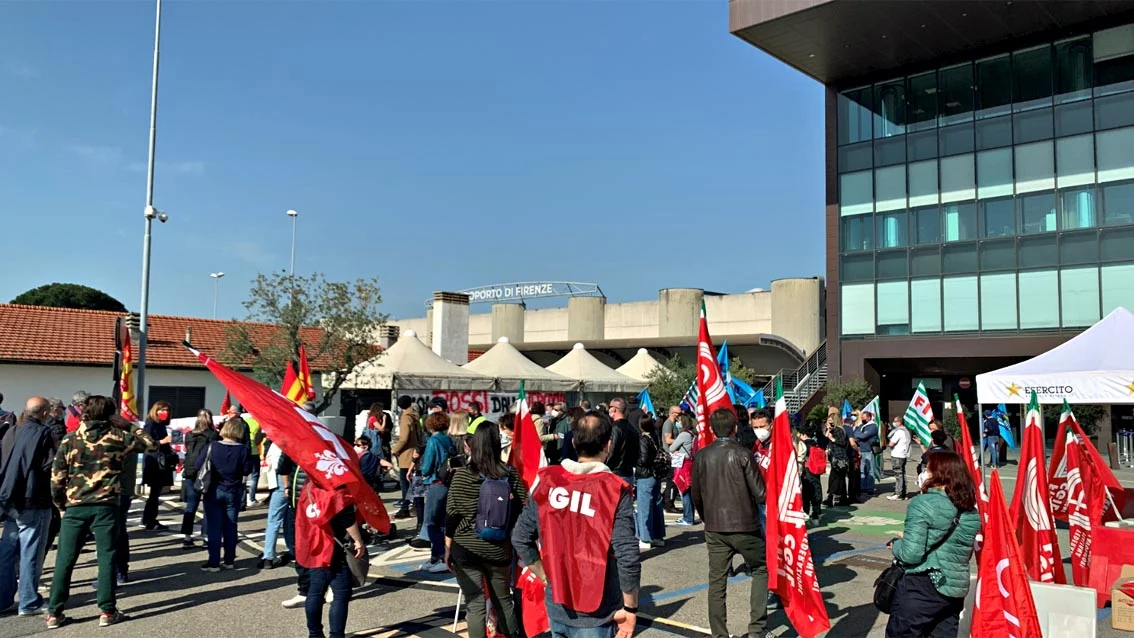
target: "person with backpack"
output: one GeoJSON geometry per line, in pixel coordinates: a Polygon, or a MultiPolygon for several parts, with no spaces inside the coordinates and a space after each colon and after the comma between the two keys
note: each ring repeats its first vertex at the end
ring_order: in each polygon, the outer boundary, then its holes
{"type": "Polygon", "coordinates": [[[451,476],[450,458],[455,454],[453,442],[447,433],[450,423],[448,417],[443,411],[429,414],[425,423],[427,431],[431,433],[426,443],[425,450],[422,455],[420,471],[422,482],[426,490],[423,526],[429,538],[431,553],[430,560],[420,568],[428,573],[442,573],[449,570],[444,561],[445,543],[445,519],[449,480],[451,476]]]}
{"type": "Polygon", "coordinates": [[[816,439],[817,435],[815,423],[807,423],[799,431],[799,440],[804,450],[804,461],[801,465],[801,480],[802,502],[804,513],[810,513],[810,523],[814,526],[819,525],[823,498],[821,478],[826,473],[827,461],[826,453],[818,444],[816,439]]]}
{"type": "Polygon", "coordinates": [[[655,421],[651,416],[645,416],[639,420],[638,426],[640,430],[638,463],[635,469],[637,504],[637,527],[640,550],[645,551],[655,547],[664,547],[665,528],[660,483],[670,466],[670,456],[660,449],[655,437],[655,421]]]}
{"type": "MultiPolygon", "coordinates": [[[[197,460],[210,444],[220,439],[214,425],[212,412],[207,409],[201,409],[198,413],[194,429],[185,436],[186,451],[183,465],[182,486],[182,500],[185,504],[180,531],[183,537],[183,548],[190,549],[194,547],[192,535],[196,513],[204,496],[196,489],[197,470],[196,466],[197,460]]],[[[206,520],[202,519],[202,536],[207,538],[206,520]]]]}
{"type": "Polygon", "coordinates": [[[470,638],[486,638],[486,591],[496,615],[498,632],[506,636],[519,635],[519,623],[510,589],[510,570],[513,554],[511,533],[528,498],[528,493],[517,471],[501,461],[501,444],[499,428],[486,421],[465,441],[469,461],[466,466],[453,471],[446,504],[444,564],[453,572],[468,604],[467,624],[470,638]]]}
{"type": "Polygon", "coordinates": [[[826,429],[826,436],[829,441],[826,452],[831,470],[828,482],[828,491],[825,505],[829,508],[836,506],[843,507],[850,505],[850,500],[848,496],[848,477],[852,467],[848,439],[845,431],[842,426],[835,422],[834,417],[828,417],[826,429]],[[834,501],[837,496],[839,501],[834,501]]]}

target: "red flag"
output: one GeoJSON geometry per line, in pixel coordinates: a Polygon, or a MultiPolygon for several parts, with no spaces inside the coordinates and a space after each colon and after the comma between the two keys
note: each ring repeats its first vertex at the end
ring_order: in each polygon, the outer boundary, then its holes
{"type": "Polygon", "coordinates": [[[989,483],[988,519],[983,524],[984,541],[983,550],[978,562],[978,576],[970,635],[975,638],[1029,638],[1042,636],[1026,569],[1008,516],[998,471],[993,470],[989,483]]]}
{"type": "Polygon", "coordinates": [[[788,618],[798,633],[805,638],[811,638],[829,629],[830,621],[819,586],[806,530],[807,515],[803,512],[800,473],[791,436],[791,426],[780,382],[777,378],[776,389],[775,419],[773,423],[769,466],[766,473],[767,487],[766,542],[769,590],[777,593],[783,601],[788,618]]]}
{"type": "Polygon", "coordinates": [[[1091,464],[1085,461],[1081,445],[1069,444],[1066,451],[1068,518],[1070,534],[1070,555],[1072,566],[1072,577],[1075,585],[1083,587],[1091,587],[1090,578],[1092,551],[1092,528],[1101,525],[1102,512],[1105,508],[1105,488],[1099,477],[1095,475],[1091,464]]]}
{"type": "Polygon", "coordinates": [[[225,396],[220,407],[219,415],[226,415],[231,407],[231,398],[229,392],[226,390],[225,396]]]}
{"type": "MultiPolygon", "coordinates": [[[[979,450],[973,443],[970,431],[959,398],[954,394],[955,405],[961,437],[961,447],[958,451],[965,463],[977,489],[977,509],[983,523],[987,523],[988,519],[987,505],[989,501],[989,497],[983,481],[983,475],[980,469],[979,450]]],[[[979,561],[983,537],[978,534],[975,550],[979,561]]]]}
{"type": "Polygon", "coordinates": [[[309,480],[301,491],[297,506],[295,547],[296,553],[296,561],[302,566],[310,569],[330,566],[336,545],[329,522],[349,504],[349,495],[342,490],[329,490],[318,488],[309,480]]]}
{"type": "Polygon", "coordinates": [[[133,387],[132,346],[129,329],[125,321],[119,318],[116,337],[119,346],[121,370],[118,382],[119,408],[120,416],[132,422],[139,421],[133,387]]]}
{"type": "Polygon", "coordinates": [[[309,364],[303,344],[299,345],[299,379],[304,388],[307,401],[314,401],[316,397],[316,392],[313,384],[309,364]]]}
{"type": "Polygon", "coordinates": [[[387,534],[390,527],[388,513],[379,498],[369,486],[361,473],[358,456],[352,445],[330,431],[313,415],[303,410],[283,396],[260,383],[232,370],[185,344],[260,424],[263,433],[303,470],[311,480],[328,491],[344,487],[366,522],[383,534],[387,534]]]}
{"type": "Polygon", "coordinates": [[[698,395],[697,400],[697,447],[700,448],[712,443],[715,437],[709,426],[709,416],[718,409],[733,409],[722,377],[720,367],[708,328],[705,304],[702,299],[699,330],[696,379],[698,395]]]}
{"type": "Polygon", "coordinates": [[[285,375],[281,387],[281,394],[288,399],[297,404],[305,398],[305,391],[302,381],[296,372],[292,361],[288,360],[285,375]]]}
{"type": "Polygon", "coordinates": [[[527,488],[531,490],[539,468],[546,466],[546,459],[544,455],[539,433],[536,428],[526,397],[525,384],[521,380],[518,402],[517,420],[515,424],[512,454],[509,458],[509,462],[517,471],[527,488]]]}
{"type": "Polygon", "coordinates": [[[1010,507],[1010,518],[1015,526],[1023,560],[1028,569],[1029,578],[1041,582],[1066,584],[1066,575],[1063,566],[1050,507],[1044,459],[1044,436],[1042,415],[1035,392],[1033,390],[1025,419],[1017,484],[1010,507]]]}
{"type": "Polygon", "coordinates": [[[1053,454],[1048,470],[1048,482],[1052,515],[1056,520],[1068,521],[1068,496],[1067,485],[1066,449],[1068,442],[1080,445],[1080,464],[1090,464],[1093,474],[1100,478],[1108,493],[1110,498],[1105,499],[1105,509],[1102,520],[1107,521],[1117,520],[1118,516],[1113,507],[1121,509],[1125,501],[1125,492],[1123,487],[1114,475],[1106,461],[1102,458],[1078,423],[1065,399],[1054,443],[1053,454]]]}
{"type": "Polygon", "coordinates": [[[523,601],[522,607],[523,615],[522,621],[526,636],[537,636],[550,630],[550,625],[546,608],[546,592],[545,584],[525,565],[518,579],[518,586],[521,590],[523,601]]]}

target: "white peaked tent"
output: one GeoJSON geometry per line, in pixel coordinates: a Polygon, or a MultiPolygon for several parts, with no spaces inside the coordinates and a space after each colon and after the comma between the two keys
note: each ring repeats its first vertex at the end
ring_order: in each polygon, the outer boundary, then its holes
{"type": "Polygon", "coordinates": [[[461,367],[468,370],[493,377],[497,380],[497,389],[505,392],[518,391],[522,380],[527,390],[546,392],[560,392],[577,391],[581,385],[579,381],[565,377],[545,369],[527,358],[514,346],[509,341],[507,337],[501,337],[497,344],[471,362],[461,367]]]}
{"type": "Polygon", "coordinates": [[[496,382],[493,378],[465,369],[441,358],[418,339],[415,332],[411,330],[405,332],[397,342],[380,355],[356,366],[347,377],[341,389],[387,389],[400,391],[409,390],[491,390],[496,382]]]}
{"type": "Polygon", "coordinates": [[[1103,319],[1077,336],[1049,351],[1017,364],[977,376],[977,399],[981,405],[1008,404],[1026,404],[1031,393],[1034,389],[1041,404],[1061,404],[1065,398],[1070,404],[1134,404],[1134,314],[1125,308],[1118,307],[1103,319]]]}
{"type": "Polygon", "coordinates": [[[636,380],[646,381],[652,371],[665,367],[651,356],[645,348],[641,348],[637,352],[631,359],[617,369],[617,372],[636,380]]]}
{"type": "Polygon", "coordinates": [[[581,381],[584,392],[640,392],[647,384],[622,374],[606,366],[587,351],[582,343],[576,343],[571,351],[555,363],[547,367],[547,370],[571,379],[581,381]]]}

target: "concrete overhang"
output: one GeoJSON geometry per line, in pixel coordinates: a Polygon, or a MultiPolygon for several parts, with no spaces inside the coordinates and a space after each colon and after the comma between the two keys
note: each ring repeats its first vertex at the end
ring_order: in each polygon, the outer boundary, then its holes
{"type": "Polygon", "coordinates": [[[1061,1],[1057,0],[729,0],[729,29],[735,35],[820,82],[842,88],[843,83],[864,78],[881,79],[888,72],[910,67],[944,65],[963,58],[974,57],[1004,41],[1072,34],[1072,30],[1096,23],[1109,26],[1134,15],[1134,3],[1124,0],[1061,1]]]}
{"type": "MultiPolygon", "coordinates": [[[[642,347],[651,350],[659,350],[677,348],[696,348],[698,341],[697,335],[685,337],[667,337],[585,340],[581,341],[588,350],[635,350],[642,347]]],[[[778,349],[788,354],[800,364],[807,355],[793,344],[779,336],[767,334],[752,334],[750,335],[732,335],[714,340],[717,346],[727,339],[730,348],[734,346],[762,346],[778,349]]],[[[512,343],[521,352],[534,351],[570,351],[577,341],[538,341],[540,342],[512,343]]],[[[470,344],[470,349],[487,350],[490,346],[486,344],[470,344]]]]}

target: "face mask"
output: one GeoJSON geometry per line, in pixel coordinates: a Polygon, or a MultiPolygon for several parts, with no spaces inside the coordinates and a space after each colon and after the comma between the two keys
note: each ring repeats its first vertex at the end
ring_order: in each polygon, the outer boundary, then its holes
{"type": "Polygon", "coordinates": [[[512,435],[502,432],[500,436],[501,442],[502,447],[506,447],[510,445],[512,441],[512,435]]]}
{"type": "Polygon", "coordinates": [[[558,418],[559,414],[560,413],[556,410],[552,410],[550,413],[551,418],[558,418]]]}
{"type": "Polygon", "coordinates": [[[361,456],[364,453],[365,449],[361,446],[354,446],[354,448],[357,454],[361,456]]]}
{"type": "Polygon", "coordinates": [[[902,422],[894,422],[892,425],[893,428],[897,428],[902,426],[902,422]]]}
{"type": "Polygon", "coordinates": [[[159,420],[164,420],[168,418],[170,413],[166,410],[161,410],[156,413],[159,420]]]}
{"type": "Polygon", "coordinates": [[[770,429],[766,428],[759,428],[755,430],[756,437],[762,442],[765,442],[769,440],[771,433],[770,429]]]}

